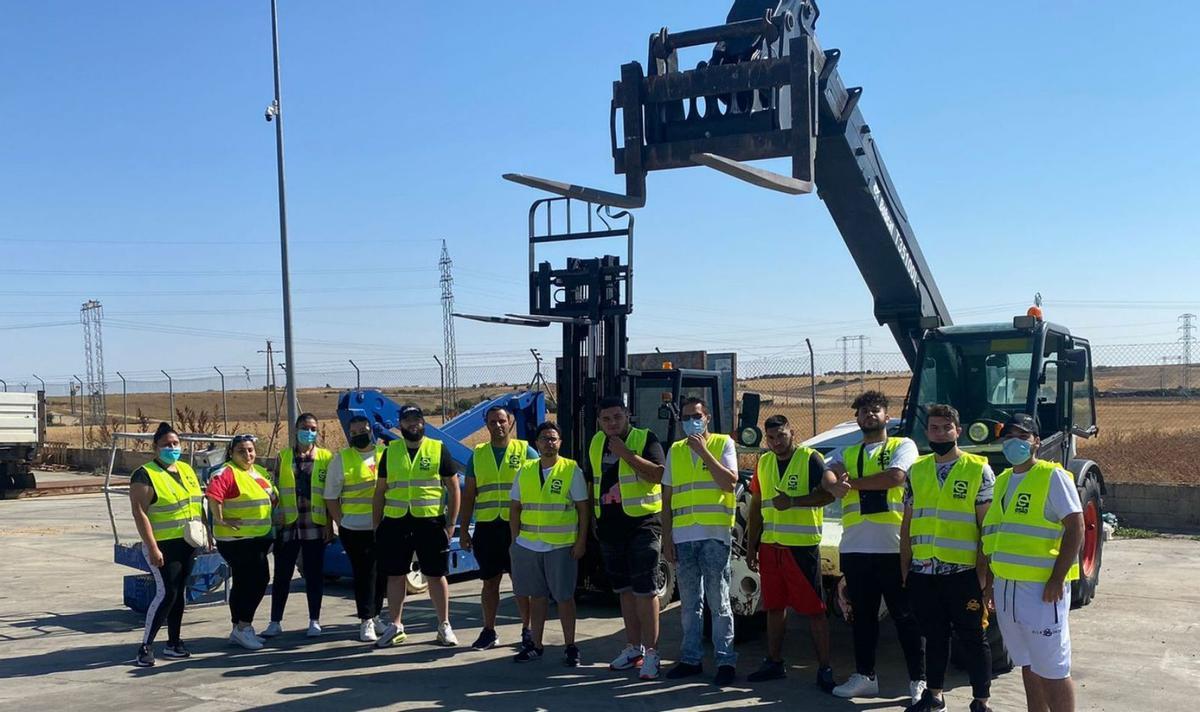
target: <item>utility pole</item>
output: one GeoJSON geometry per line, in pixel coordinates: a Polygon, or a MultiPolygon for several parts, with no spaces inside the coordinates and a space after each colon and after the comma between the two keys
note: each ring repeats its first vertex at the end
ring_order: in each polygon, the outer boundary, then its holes
{"type": "Polygon", "coordinates": [[[1191,348],[1194,340],[1193,331],[1197,328],[1194,322],[1197,318],[1197,314],[1187,313],[1178,317],[1182,324],[1177,328],[1182,334],[1179,340],[1181,341],[1183,346],[1182,361],[1182,387],[1185,392],[1190,391],[1189,373],[1191,362],[1191,348]]]}
{"type": "MultiPolygon", "coordinates": [[[[264,418],[270,420],[275,385],[273,377],[274,372],[273,359],[273,348],[271,339],[266,339],[266,350],[258,350],[257,353],[266,354],[266,369],[264,377],[265,407],[264,418]]],[[[278,406],[276,406],[276,422],[278,419],[278,406]]]]}
{"type": "Polygon", "coordinates": [[[439,365],[444,367],[445,381],[444,391],[448,393],[451,410],[455,407],[457,400],[457,368],[455,334],[454,330],[453,279],[451,270],[452,263],[445,240],[442,240],[442,249],[438,264],[440,271],[441,301],[443,308],[443,316],[444,364],[439,360],[439,365]]]}
{"type": "Polygon", "coordinates": [[[866,335],[841,336],[838,340],[842,345],[843,365],[843,396],[844,400],[848,400],[848,382],[849,344],[852,342],[858,342],[858,347],[860,386],[860,393],[865,387],[864,352],[863,347],[867,339],[866,335]]]}
{"type": "MultiPolygon", "coordinates": [[[[92,423],[102,423],[106,417],[106,392],[101,322],[103,317],[102,304],[96,300],[90,300],[82,304],[80,311],[80,318],[84,333],[84,343],[87,379],[87,390],[90,406],[90,415],[92,423]]],[[[83,389],[81,385],[81,414],[83,411],[83,389]]]]}

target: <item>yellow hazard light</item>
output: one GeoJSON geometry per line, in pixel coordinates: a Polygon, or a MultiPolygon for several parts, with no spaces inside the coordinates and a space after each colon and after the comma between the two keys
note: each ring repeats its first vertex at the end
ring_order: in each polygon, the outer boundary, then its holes
{"type": "Polygon", "coordinates": [[[670,370],[674,368],[673,366],[673,362],[669,361],[662,361],[662,369],[666,370],[670,370]]]}

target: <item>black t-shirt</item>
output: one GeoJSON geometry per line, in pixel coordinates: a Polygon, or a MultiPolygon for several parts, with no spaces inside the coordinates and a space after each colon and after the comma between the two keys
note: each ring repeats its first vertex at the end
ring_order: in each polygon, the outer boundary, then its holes
{"type": "MultiPolygon", "coordinates": [[[[625,513],[620,500],[619,473],[620,458],[610,452],[607,439],[601,461],[600,497],[601,515],[597,525],[597,536],[604,541],[619,541],[627,538],[640,528],[648,528],[658,531],[662,530],[659,515],[655,514],[632,517],[625,513]]],[[[665,465],[665,455],[662,445],[652,431],[647,434],[647,440],[641,456],[645,459],[657,465],[665,465]]],[[[589,482],[594,481],[595,473],[590,472],[591,460],[590,456],[586,458],[585,471],[589,482]]]]}
{"type": "MultiPolygon", "coordinates": [[[[439,470],[439,476],[443,478],[456,476],[456,472],[452,458],[448,448],[442,442],[439,470]]],[[[385,454],[381,459],[377,466],[377,477],[381,479],[386,479],[387,473],[387,465],[386,448],[385,454]]],[[[414,457],[419,449],[421,443],[406,442],[408,453],[410,458],[414,457]]]]}

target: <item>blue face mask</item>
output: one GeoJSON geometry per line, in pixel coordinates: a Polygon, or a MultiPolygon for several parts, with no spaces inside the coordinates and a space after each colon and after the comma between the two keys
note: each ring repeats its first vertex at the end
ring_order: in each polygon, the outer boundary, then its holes
{"type": "Polygon", "coordinates": [[[1032,455],[1032,443],[1018,438],[1010,438],[1002,443],[1002,452],[1007,461],[1014,466],[1020,465],[1028,461],[1032,455]]]}
{"type": "Polygon", "coordinates": [[[313,444],[317,441],[318,434],[316,431],[306,430],[299,430],[297,433],[297,439],[300,444],[308,445],[313,444]]]}
{"type": "Polygon", "coordinates": [[[682,427],[684,434],[688,436],[695,435],[699,435],[705,431],[705,422],[701,419],[694,419],[690,420],[682,420],[682,427]]]}
{"type": "Polygon", "coordinates": [[[179,460],[181,453],[181,448],[177,447],[164,447],[159,450],[158,457],[160,461],[169,466],[179,460]]]}

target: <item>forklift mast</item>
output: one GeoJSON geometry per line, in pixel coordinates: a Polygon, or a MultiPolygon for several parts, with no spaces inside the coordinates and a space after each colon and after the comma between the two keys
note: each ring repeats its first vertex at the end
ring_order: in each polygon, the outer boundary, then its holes
{"type": "Polygon", "coordinates": [[[890,329],[909,365],[914,366],[924,330],[952,324],[951,319],[869,128],[857,106],[863,89],[845,87],[838,71],[839,49],[821,51],[814,35],[819,12],[815,0],[736,0],[725,24],[675,33],[665,28],[650,36],[647,67],[635,62],[622,65],[610,107],[610,135],[615,172],[626,177],[624,194],[521,174],[505,174],[507,180],[594,204],[629,209],[646,205],[646,175],[651,171],[703,165],[759,186],[793,195],[816,192],[826,205],[872,295],[876,320],[890,329]],[[690,70],[679,70],[679,49],[712,44],[711,58],[690,70]],[[790,157],[792,171],[790,177],[754,166],[748,161],[790,157]]]}

